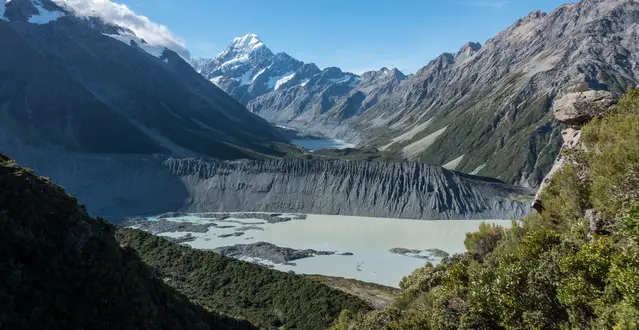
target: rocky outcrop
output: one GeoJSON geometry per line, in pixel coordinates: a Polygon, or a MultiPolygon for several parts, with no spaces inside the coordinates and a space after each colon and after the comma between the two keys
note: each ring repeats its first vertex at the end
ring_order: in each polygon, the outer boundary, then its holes
{"type": "Polygon", "coordinates": [[[571,125],[581,125],[589,121],[593,118],[603,115],[608,109],[616,103],[616,98],[612,93],[605,91],[598,91],[592,90],[580,93],[570,93],[555,101],[552,110],[554,116],[559,122],[571,125]]]}
{"type": "MultiPolygon", "coordinates": [[[[531,207],[537,211],[542,213],[543,207],[542,194],[556,172],[563,168],[569,160],[565,155],[572,150],[578,150],[584,148],[580,142],[581,134],[581,126],[594,118],[605,115],[617,102],[617,100],[612,93],[604,91],[585,91],[587,92],[570,93],[556,101],[552,109],[555,119],[561,123],[573,125],[573,126],[562,131],[562,135],[564,143],[559,154],[550,170],[543,180],[538,190],[531,207]]],[[[592,220],[591,227],[595,225],[596,221],[592,220]]],[[[595,218],[595,216],[590,216],[590,218],[595,218]]]]}
{"type": "Polygon", "coordinates": [[[269,261],[277,264],[296,265],[291,262],[300,259],[308,258],[320,255],[334,255],[337,253],[333,251],[319,251],[311,249],[300,250],[284,247],[280,247],[270,243],[264,242],[256,242],[258,243],[246,244],[241,244],[216,248],[215,251],[225,256],[235,258],[256,258],[256,259],[269,261]]]}

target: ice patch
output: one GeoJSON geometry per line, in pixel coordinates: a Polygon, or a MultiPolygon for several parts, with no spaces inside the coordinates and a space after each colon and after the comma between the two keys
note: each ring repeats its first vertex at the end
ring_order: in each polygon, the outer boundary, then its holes
{"type": "Polygon", "coordinates": [[[300,84],[300,86],[305,87],[310,81],[310,79],[307,79],[303,80],[300,84]]]}
{"type": "Polygon", "coordinates": [[[359,77],[355,77],[352,79],[351,80],[349,84],[349,87],[353,88],[359,84],[360,80],[360,78],[359,77]]]}
{"type": "Polygon", "coordinates": [[[259,76],[265,72],[268,68],[265,68],[261,70],[255,75],[253,77],[251,80],[251,83],[253,83],[259,76]]]}
{"type": "Polygon", "coordinates": [[[230,60],[220,65],[221,69],[225,72],[232,69],[237,67],[244,63],[249,61],[249,56],[247,55],[243,55],[236,58],[230,60]]]}
{"type": "Polygon", "coordinates": [[[347,82],[353,78],[355,78],[352,80],[356,80],[356,78],[351,76],[350,76],[347,75],[340,78],[336,78],[328,79],[330,82],[334,83],[339,84],[347,82]]]}
{"type": "Polygon", "coordinates": [[[217,86],[219,86],[220,80],[225,77],[221,76],[217,76],[215,77],[214,77],[210,79],[209,80],[209,81],[217,86]]]}
{"type": "MultiPolygon", "coordinates": [[[[50,11],[44,8],[40,0],[32,0],[32,3],[40,13],[36,15],[32,15],[29,19],[29,23],[36,24],[40,25],[47,24],[60,18],[65,16],[64,12],[54,11],[50,11]]],[[[0,10],[4,13],[4,5],[0,10]]]]}
{"type": "Polygon", "coordinates": [[[295,73],[283,77],[277,81],[274,87],[275,90],[279,89],[283,84],[285,84],[295,77],[295,73]]]}
{"type": "Polygon", "coordinates": [[[252,70],[249,70],[243,74],[239,79],[240,83],[241,86],[250,84],[252,80],[251,78],[252,76],[252,70]]]}
{"type": "Polygon", "coordinates": [[[281,77],[287,76],[293,74],[293,72],[289,72],[282,75],[270,77],[267,83],[267,87],[270,89],[274,88],[279,80],[283,78],[281,77]]]}
{"type": "Polygon", "coordinates": [[[457,158],[442,166],[443,167],[450,170],[455,170],[459,165],[463,159],[465,155],[461,155],[461,156],[457,158]]]}

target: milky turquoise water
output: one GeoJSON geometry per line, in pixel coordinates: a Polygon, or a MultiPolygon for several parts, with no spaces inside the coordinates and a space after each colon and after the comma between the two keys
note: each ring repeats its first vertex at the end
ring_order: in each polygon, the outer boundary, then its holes
{"type": "MultiPolygon", "coordinates": [[[[350,278],[397,287],[402,277],[425,264],[427,260],[390,253],[389,248],[402,248],[422,250],[437,248],[452,254],[466,251],[463,244],[466,232],[476,231],[482,221],[472,220],[450,220],[432,221],[325,215],[308,215],[307,219],[271,224],[259,219],[228,219],[223,223],[210,219],[205,219],[193,216],[167,219],[173,221],[212,222],[233,228],[222,228],[210,227],[208,233],[191,233],[197,240],[186,243],[196,249],[212,249],[223,246],[261,242],[268,242],[278,246],[299,249],[311,249],[341,253],[350,252],[352,256],[335,255],[325,256],[317,256],[293,261],[296,266],[274,264],[269,261],[244,258],[246,260],[272,265],[275,269],[307,274],[318,274],[350,278]],[[236,232],[238,228],[246,225],[230,222],[235,220],[245,223],[253,223],[259,230],[245,230],[243,236],[233,236],[222,238],[218,236],[236,232]]],[[[484,220],[488,222],[510,227],[510,220],[484,220]]],[[[165,236],[182,237],[188,232],[159,234],[165,236]]]]}

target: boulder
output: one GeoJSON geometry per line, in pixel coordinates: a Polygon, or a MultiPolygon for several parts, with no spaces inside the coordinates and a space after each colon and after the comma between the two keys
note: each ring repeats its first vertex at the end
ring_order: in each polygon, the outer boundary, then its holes
{"type": "Polygon", "coordinates": [[[600,91],[590,90],[584,92],[574,93],[570,93],[555,101],[553,105],[553,113],[556,119],[560,122],[571,125],[581,125],[598,116],[602,115],[609,110],[612,106],[616,104],[616,100],[615,95],[607,91],[600,91]]]}

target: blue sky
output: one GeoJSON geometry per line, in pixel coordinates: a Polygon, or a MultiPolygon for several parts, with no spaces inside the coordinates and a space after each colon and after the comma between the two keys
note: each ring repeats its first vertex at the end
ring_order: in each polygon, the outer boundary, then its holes
{"type": "Polygon", "coordinates": [[[269,48],[275,52],[284,51],[305,62],[313,62],[322,68],[334,65],[348,71],[359,73],[384,67],[396,67],[407,73],[412,73],[443,52],[456,52],[466,41],[477,41],[482,43],[533,10],[540,9],[547,12],[570,0],[338,0],[114,0],[124,3],[139,14],[147,16],[153,21],[167,26],[186,43],[187,47],[194,56],[212,57],[223,50],[235,37],[255,32],[269,48]]]}

